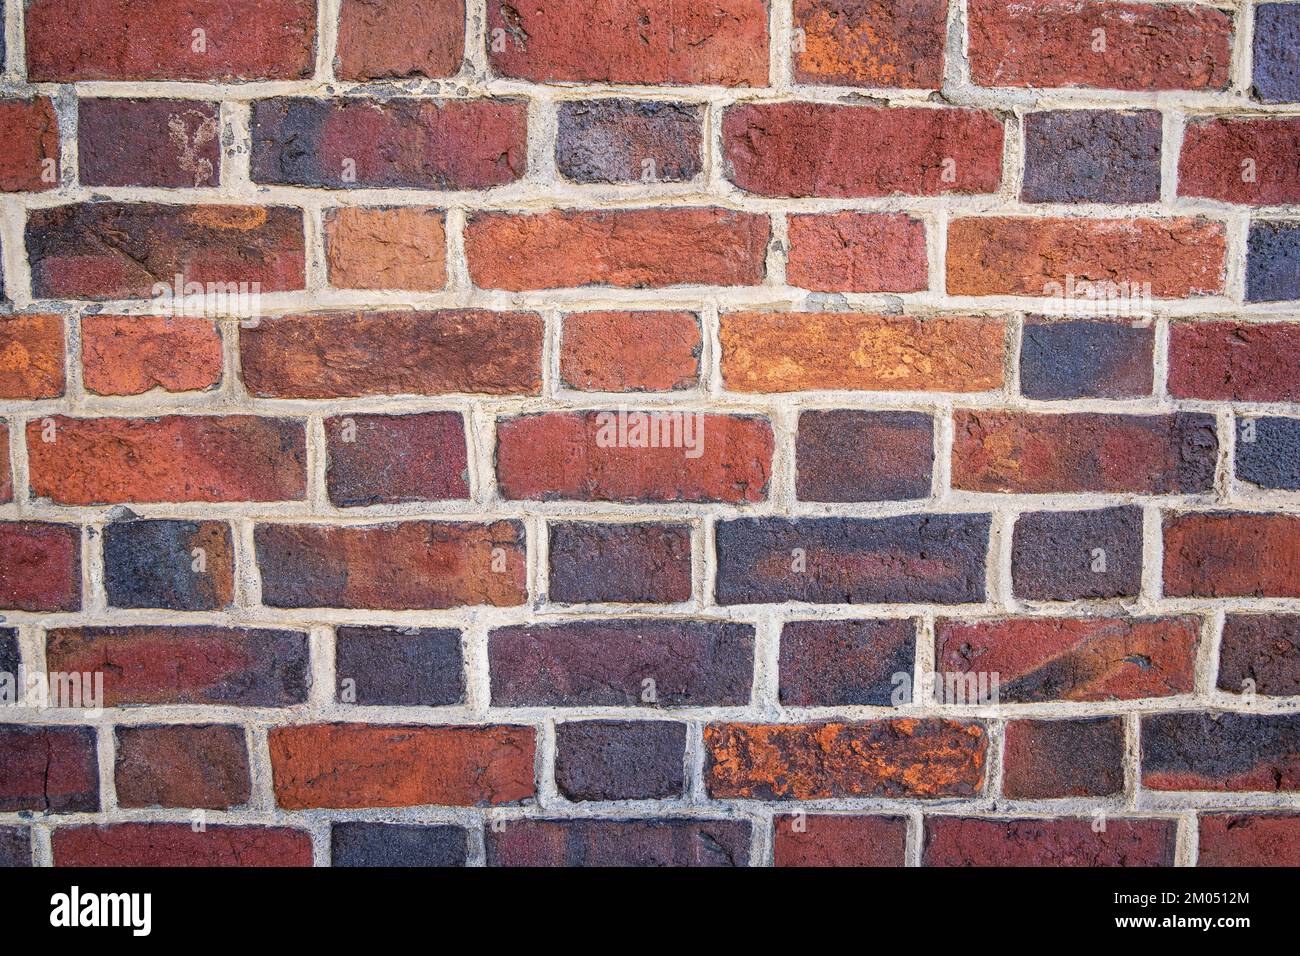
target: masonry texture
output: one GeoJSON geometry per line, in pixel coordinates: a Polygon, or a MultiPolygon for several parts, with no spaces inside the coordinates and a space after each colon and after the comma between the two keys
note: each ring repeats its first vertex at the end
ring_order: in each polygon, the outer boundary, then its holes
{"type": "Polygon", "coordinates": [[[576,866],[581,865],[1141,866],[1300,865],[1300,1],[1107,0],[3,0],[0,94],[0,865],[576,866]]]}

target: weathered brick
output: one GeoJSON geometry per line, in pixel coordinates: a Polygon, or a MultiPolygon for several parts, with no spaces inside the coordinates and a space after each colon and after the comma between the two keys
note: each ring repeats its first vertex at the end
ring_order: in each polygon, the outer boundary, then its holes
{"type": "Polygon", "coordinates": [[[304,703],[311,683],[307,634],[288,630],[244,629],[204,625],[183,627],[140,626],[57,629],[47,632],[46,659],[50,671],[104,673],[104,705],[108,707],[147,704],[205,704],[266,707],[283,707],[304,703]]]}
{"type": "Polygon", "coordinates": [[[80,98],[77,133],[79,182],[89,186],[208,187],[220,185],[221,163],[221,132],[219,103],[194,100],[115,98],[80,98]]]}
{"type": "Polygon", "coordinates": [[[1167,819],[1132,819],[1108,817],[1104,829],[1096,830],[1092,819],[1024,819],[1002,820],[939,816],[925,819],[922,860],[924,866],[1111,867],[1168,867],[1174,864],[1176,821],[1167,819]]]}
{"type": "Polygon", "coordinates": [[[1195,712],[1144,715],[1141,722],[1141,749],[1142,787],[1154,790],[1235,791],[1279,792],[1300,790],[1300,714],[1266,715],[1195,712]]]}
{"type": "Polygon", "coordinates": [[[1000,320],[969,317],[927,318],[850,313],[732,312],[721,315],[722,374],[728,389],[746,392],[784,392],[829,389],[851,389],[873,391],[931,391],[976,392],[996,390],[1003,382],[1004,323],[1000,320]]]}
{"type": "Polygon", "coordinates": [[[753,0],[595,0],[579,8],[561,0],[532,0],[525,4],[488,4],[488,52],[491,69],[498,75],[540,82],[599,82],[619,84],[704,84],[726,86],[766,86],[768,77],[767,4],[753,0]]]}
{"type": "Polygon", "coordinates": [[[793,707],[840,706],[855,705],[889,706],[903,674],[910,685],[915,655],[916,625],[912,620],[803,620],[784,623],[781,632],[779,654],[779,694],[782,705],[793,707]]]}
{"type": "Polygon", "coordinates": [[[877,0],[794,0],[793,23],[799,42],[794,51],[794,75],[798,83],[886,88],[936,88],[942,85],[947,6],[940,0],[921,0],[898,5],[877,0]]]}
{"type": "Polygon", "coordinates": [[[1037,400],[1061,400],[1079,398],[1137,398],[1152,395],[1155,327],[1153,322],[1106,319],[1072,319],[1058,320],[1032,316],[1024,323],[1020,354],[1020,385],[1023,396],[1037,400]]]}
{"type": "MultiPolygon", "coordinates": [[[[168,205],[149,203],[91,202],[30,210],[27,221],[26,239],[34,297],[106,300],[154,297],[157,285],[173,289],[180,275],[185,284],[198,283],[207,288],[258,290],[262,293],[302,289],[305,282],[303,211],[286,207],[215,205],[168,205]]],[[[227,291],[227,301],[238,296],[227,291]]]]}
{"type": "Polygon", "coordinates": [[[954,295],[1014,295],[1058,298],[1073,289],[1079,298],[1090,301],[1084,290],[1111,298],[1175,298],[1223,292],[1226,232],[1223,223],[1186,217],[1158,219],[1037,218],[1003,217],[958,218],[949,223],[947,241],[947,291],[954,295]]]}
{"type": "Polygon", "coordinates": [[[616,501],[757,502],[767,497],[774,441],[770,422],[760,417],[675,411],[630,412],[623,410],[602,412],[544,413],[497,420],[497,474],[500,494],[506,499],[616,501]]]}
{"type": "Polygon", "coordinates": [[[40,96],[27,99],[0,98],[0,141],[5,142],[5,150],[0,156],[0,192],[38,192],[56,188],[60,180],[60,140],[57,120],[52,102],[48,97],[40,96]]]}
{"type": "Polygon", "coordinates": [[[323,217],[330,285],[338,288],[359,289],[394,289],[428,291],[442,289],[447,283],[446,263],[445,213],[426,207],[342,207],[328,210],[323,217]]]}
{"type": "Polygon", "coordinates": [[[579,183],[675,182],[688,181],[699,175],[702,167],[702,112],[701,107],[683,104],[622,99],[603,99],[559,103],[556,149],[556,166],[562,176],[579,183]]]}
{"type": "Polygon", "coordinates": [[[1300,418],[1260,417],[1239,422],[1235,450],[1235,470],[1238,478],[1264,488],[1287,490],[1300,490],[1300,418]]]}
{"type": "Polygon", "coordinates": [[[1062,110],[1029,113],[1024,117],[1025,163],[1021,199],[1026,202],[1105,203],[1133,203],[1159,201],[1162,122],[1160,111],[1062,110]]]}
{"type": "Polygon", "coordinates": [[[61,504],[80,505],[138,502],[178,502],[283,501],[302,500],[306,494],[306,437],[303,419],[267,418],[244,415],[214,416],[169,416],[157,418],[76,418],[57,416],[29,421],[27,433],[32,494],[61,504]]]}
{"type": "Polygon", "coordinates": [[[934,456],[934,423],[931,416],[920,412],[831,410],[802,412],[799,416],[796,442],[797,494],[804,501],[841,502],[926,498],[930,496],[934,456]]]}
{"type": "Polygon", "coordinates": [[[497,628],[488,635],[492,703],[496,706],[745,706],[751,698],[755,630],[749,625],[717,621],[643,620],[582,621],[497,628]]]}
{"type": "Polygon", "coordinates": [[[1203,6],[1114,2],[1077,2],[1073,0],[971,0],[969,7],[969,56],[973,82],[983,86],[1022,87],[1095,87],[1126,90],[1222,90],[1228,87],[1232,56],[1233,16],[1229,13],[1203,6]],[[1098,49],[1098,30],[1104,31],[1104,49],[1098,49]]]}
{"type": "Polygon", "coordinates": [[[339,627],[336,632],[335,667],[338,700],[364,706],[446,706],[464,701],[465,685],[460,631],[430,628],[408,629],[368,627],[339,627]]]}
{"type": "Polygon", "coordinates": [[[240,350],[246,389],[258,397],[291,398],[331,398],[373,395],[471,393],[502,394],[536,394],[541,388],[542,319],[536,313],[442,310],[430,312],[367,312],[293,316],[264,320],[255,328],[240,330],[240,350]]]}
{"type": "Polygon", "coordinates": [[[315,0],[30,0],[25,9],[27,76],[34,82],[66,82],[82,80],[197,80],[202,81],[307,79],[314,71],[317,13],[315,0]]]}
{"type": "Polygon", "coordinates": [[[81,319],[81,350],[83,383],[89,392],[107,396],[140,395],[157,388],[170,393],[216,389],[220,385],[223,374],[222,336],[218,324],[209,319],[182,317],[136,315],[131,316],[87,315],[81,319]]]}
{"type": "Polygon", "coordinates": [[[55,612],[80,610],[81,606],[81,530],[77,526],[44,522],[22,521],[18,522],[0,522],[0,609],[55,612]]]}
{"type": "MultiPolygon", "coordinates": [[[[18,642],[17,630],[12,628],[0,628],[0,675],[8,675],[16,680],[21,664],[21,654],[18,642]]],[[[14,691],[19,690],[15,684],[14,691]]]]}
{"type": "Polygon", "coordinates": [[[1031,494],[1084,492],[1162,494],[1186,494],[1210,490],[1213,485],[1218,446],[1214,415],[1182,412],[1150,416],[1097,413],[1038,414],[1015,411],[958,410],[954,412],[952,487],[969,491],[1031,494]]]}
{"type": "Polygon", "coordinates": [[[912,292],[925,290],[929,284],[925,224],[903,213],[844,213],[793,215],[788,217],[789,250],[787,260],[787,280],[789,284],[814,291],[841,292],[912,292]]]}
{"type": "Polygon", "coordinates": [[[1012,541],[1012,579],[1014,596],[1023,600],[1056,601],[1137,596],[1140,592],[1142,575],[1143,521],[1142,509],[1136,505],[1087,511],[1048,511],[1024,513],[1017,518],[1012,541]]]}
{"type": "Polygon", "coordinates": [[[1207,197],[1227,202],[1260,205],[1277,205],[1300,202],[1300,172],[1294,158],[1300,151],[1300,118],[1241,118],[1217,117],[1190,122],[1186,128],[1179,164],[1179,195],[1207,197]]]}
{"type": "Polygon", "coordinates": [[[1273,813],[1215,813],[1199,815],[1198,866],[1228,867],[1300,867],[1300,815],[1273,813]]]}
{"type": "Polygon", "coordinates": [[[426,805],[481,806],[521,802],[535,795],[533,728],[498,725],[462,726],[389,726],[373,724],[308,724],[272,728],[268,735],[277,805],[286,809],[390,807],[426,805]]]}
{"type": "Polygon", "coordinates": [[[598,866],[747,866],[749,861],[750,823],[745,819],[697,820],[678,818],[658,820],[613,820],[603,819],[525,820],[508,821],[502,829],[490,828],[485,834],[488,866],[598,866]]]}
{"type": "Polygon", "coordinates": [[[685,758],[686,724],[677,722],[643,721],[576,721],[559,723],[556,728],[555,780],[558,790],[567,799],[577,801],[665,799],[683,796],[685,782],[685,758]]]}
{"type": "Polygon", "coordinates": [[[247,804],[252,786],[244,728],[230,725],[167,725],[163,726],[120,726],[116,728],[117,748],[115,770],[116,791],[119,804],[124,807],[182,807],[224,809],[247,804]]]}
{"type": "Polygon", "coordinates": [[[1300,516],[1284,514],[1257,514],[1241,512],[1191,512],[1164,515],[1164,593],[1171,597],[1203,596],[1208,597],[1257,596],[1300,597],[1300,516]]]}
{"type": "Polygon", "coordinates": [[[328,449],[327,486],[330,499],[338,507],[469,498],[467,450],[464,422],[459,412],[431,412],[407,415],[349,415],[327,418],[324,423],[328,449]]]}
{"type": "Polygon", "coordinates": [[[13,499],[13,485],[8,452],[9,442],[9,433],[8,422],[0,418],[0,504],[10,503],[13,499]]]}
{"type": "Polygon", "coordinates": [[[1300,102],[1300,9],[1285,3],[1261,3],[1254,7],[1253,62],[1253,93],[1256,98],[1267,103],[1300,102]]]}
{"type": "Polygon", "coordinates": [[[1173,397],[1226,401],[1292,402],[1300,400],[1300,378],[1294,371],[1300,364],[1300,323],[1262,322],[1172,322],[1170,330],[1168,390],[1173,397]]]}
{"type": "Polygon", "coordinates": [[[191,611],[211,611],[229,606],[233,601],[234,561],[232,534],[229,523],[218,521],[160,520],[116,521],[103,529],[104,584],[110,606],[117,608],[162,608],[191,611]]]}
{"type": "Polygon", "coordinates": [[[95,728],[78,726],[41,726],[0,724],[0,811],[38,811],[49,813],[95,812],[100,809],[95,728]]]}
{"type": "Polygon", "coordinates": [[[64,343],[64,320],[60,315],[0,315],[0,399],[32,400],[57,397],[63,395],[65,380],[64,343]]]}
{"type": "Polygon", "coordinates": [[[624,602],[674,603],[690,600],[692,593],[692,555],[690,526],[685,524],[635,523],[553,522],[549,526],[549,600],[562,603],[624,602]]]}
{"type": "Polygon", "coordinates": [[[1037,799],[1067,797],[1100,797],[1122,792],[1124,788],[1124,765],[1125,737],[1122,717],[1102,717],[1070,720],[1013,720],[1006,724],[1003,760],[1003,795],[1013,799],[1037,799]]]}
{"type": "Polygon", "coordinates": [[[426,825],[341,821],[331,825],[331,865],[335,867],[450,867],[466,865],[468,858],[468,833],[460,827],[447,825],[426,825]]]}
{"type": "Polygon", "coordinates": [[[736,104],[725,111],[722,127],[722,143],[731,180],[742,190],[766,196],[874,197],[898,194],[995,193],[1000,183],[1004,131],[1001,120],[991,112],[965,109],[862,106],[807,102],[736,104]]]}
{"type": "Polygon", "coordinates": [[[1272,614],[1228,614],[1224,622],[1220,652],[1217,685],[1219,689],[1233,693],[1251,692],[1271,696],[1300,696],[1300,615],[1272,614]]]}
{"type": "Polygon", "coordinates": [[[55,866],[89,867],[308,867],[312,865],[311,837],[307,831],[289,827],[254,826],[209,824],[202,830],[195,830],[190,823],[119,823],[121,824],[56,827],[51,836],[55,866]]]}
{"type": "Polygon", "coordinates": [[[29,827],[2,826],[0,830],[0,869],[9,868],[29,867],[33,866],[30,831],[29,827]]]}
{"type": "Polygon", "coordinates": [[[775,800],[868,796],[925,798],[977,795],[983,786],[988,745],[985,729],[979,724],[936,719],[898,719],[854,723],[832,722],[797,724],[708,724],[704,730],[706,784],[711,797],[775,800]]]}
{"type": "Polygon", "coordinates": [[[1010,703],[1070,701],[1128,700],[1184,694],[1193,691],[1200,622],[1196,617],[1157,618],[1015,618],[975,621],[942,619],[936,624],[935,667],[939,680],[947,675],[998,674],[1000,701],[1010,703]]]}
{"type": "Polygon", "coordinates": [[[527,597],[525,539],[522,523],[506,520],[489,523],[418,521],[365,526],[342,526],[299,524],[259,524],[255,531],[257,559],[262,573],[263,602],[270,607],[331,607],[392,610],[445,608],[468,605],[510,606],[524,603],[527,597]]]}
{"type": "Polygon", "coordinates": [[[465,228],[465,247],[471,279],[479,288],[517,291],[597,285],[638,288],[699,284],[715,286],[757,285],[764,279],[770,223],[766,215],[705,207],[589,210],[554,210],[540,213],[512,212],[479,212],[470,215],[465,228]]]}
{"type": "Polygon", "coordinates": [[[820,603],[927,603],[956,604],[982,601],[985,596],[985,565],[990,519],[986,514],[927,514],[877,518],[746,518],[718,523],[716,533],[718,565],[716,594],[719,604],[774,603],[797,601],[820,603]]]}
{"type": "Polygon", "coordinates": [[[465,35],[465,0],[443,0],[431,4],[423,0],[343,0],[340,6],[335,74],[339,79],[356,81],[413,77],[450,77],[459,73],[464,55],[465,35]]]}
{"type": "Polygon", "coordinates": [[[699,381],[702,338],[699,318],[695,313],[680,311],[594,311],[567,314],[564,320],[560,357],[560,374],[565,386],[585,391],[625,392],[638,391],[667,391],[694,387],[699,381]]]}
{"type": "Polygon", "coordinates": [[[834,814],[801,815],[795,816],[778,816],[774,818],[773,862],[776,867],[900,867],[904,865],[907,834],[907,820],[903,817],[865,816],[834,814]]]}
{"type": "Polygon", "coordinates": [[[1293,222],[1265,222],[1253,221],[1249,229],[1246,283],[1246,301],[1251,302],[1268,302],[1300,299],[1300,224],[1293,222]]]}

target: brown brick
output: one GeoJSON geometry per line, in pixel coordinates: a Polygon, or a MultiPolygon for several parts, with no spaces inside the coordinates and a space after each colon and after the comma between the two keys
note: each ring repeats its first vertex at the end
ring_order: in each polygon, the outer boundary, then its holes
{"type": "Polygon", "coordinates": [[[794,53],[795,80],[800,83],[888,88],[938,88],[943,78],[947,6],[940,0],[924,0],[899,5],[878,0],[794,0],[793,26],[802,32],[802,44],[794,53]]]}
{"type": "Polygon", "coordinates": [[[442,289],[447,283],[446,266],[445,214],[441,211],[424,207],[345,207],[327,210],[324,219],[326,250],[330,284],[337,288],[360,289],[394,289],[428,291],[442,289]]]}
{"type": "Polygon", "coordinates": [[[167,725],[163,726],[120,726],[116,728],[117,748],[115,771],[116,789],[119,804],[124,807],[183,807],[224,809],[248,803],[251,782],[245,732],[242,727],[226,725],[167,725]]]}
{"type": "Polygon", "coordinates": [[[1164,521],[1164,593],[1171,597],[1228,597],[1241,596],[1300,597],[1300,516],[1285,514],[1256,514],[1240,512],[1196,512],[1166,515],[1164,521]]]}
{"type": "Polygon", "coordinates": [[[220,104],[193,100],[115,98],[81,98],[77,131],[78,147],[78,175],[83,186],[210,187],[220,185],[221,161],[220,104]]]}
{"type": "Polygon", "coordinates": [[[800,413],[796,442],[797,496],[804,501],[843,502],[926,498],[930,496],[934,458],[934,423],[930,414],[900,411],[815,410],[800,413]]]}
{"type": "Polygon", "coordinates": [[[572,313],[565,316],[560,357],[560,374],[566,386],[585,391],[624,392],[643,391],[652,392],[691,388],[698,384],[702,346],[700,322],[697,314],[681,311],[597,311],[572,313]]]}
{"type": "Polygon", "coordinates": [[[773,865],[780,867],[900,867],[904,865],[907,830],[907,819],[902,817],[864,816],[837,814],[800,815],[774,817],[773,865]]]}
{"type": "Polygon", "coordinates": [[[42,314],[0,316],[0,399],[34,400],[62,396],[65,384],[64,337],[64,321],[61,315],[42,314]]]}
{"type": "Polygon", "coordinates": [[[56,188],[60,181],[60,140],[57,120],[52,101],[44,96],[27,99],[0,98],[0,139],[6,146],[0,156],[0,192],[38,192],[56,188]]]}
{"type": "Polygon", "coordinates": [[[1013,720],[1006,724],[1003,763],[1003,795],[1013,799],[1037,799],[1067,797],[1100,797],[1122,792],[1124,788],[1124,726],[1119,716],[1071,720],[1013,720]]]}
{"type": "Polygon", "coordinates": [[[86,315],[81,322],[83,379],[86,389],[96,394],[114,396],[143,394],[155,388],[170,392],[186,392],[213,389],[220,385],[223,372],[222,336],[217,324],[209,319],[179,317],[86,315]]]}

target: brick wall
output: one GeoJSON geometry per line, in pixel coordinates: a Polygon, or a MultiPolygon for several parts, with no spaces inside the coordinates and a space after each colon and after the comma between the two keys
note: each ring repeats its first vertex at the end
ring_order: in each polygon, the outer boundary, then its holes
{"type": "Polygon", "coordinates": [[[0,863],[494,864],[1300,864],[1300,4],[937,0],[53,0],[7,0],[0,154],[0,673],[102,676],[102,711],[18,701],[0,711],[0,863]]]}

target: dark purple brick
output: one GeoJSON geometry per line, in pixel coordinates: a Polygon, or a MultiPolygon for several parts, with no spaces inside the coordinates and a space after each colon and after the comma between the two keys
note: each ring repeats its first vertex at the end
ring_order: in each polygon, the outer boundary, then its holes
{"type": "Polygon", "coordinates": [[[21,662],[21,658],[16,629],[0,628],[0,675],[13,675],[16,682],[21,662]]]}
{"type": "Polygon", "coordinates": [[[1157,111],[1067,110],[1029,113],[1025,117],[1025,166],[1021,200],[1028,202],[1137,203],[1158,201],[1160,185],[1161,114],[1157,111]]]}
{"type": "Polygon", "coordinates": [[[1011,799],[1039,799],[1112,795],[1124,791],[1124,730],[1122,717],[1101,717],[1069,720],[1014,720],[1006,725],[1003,764],[1003,794],[1011,799]]]}
{"type": "Polygon", "coordinates": [[[819,603],[932,603],[953,604],[983,601],[985,594],[985,562],[990,522],[987,514],[906,515],[879,519],[829,518],[792,520],[783,518],[748,518],[718,523],[716,534],[718,560],[717,599],[720,604],[773,603],[800,601],[819,603]]]}
{"type": "Polygon", "coordinates": [[[1300,300],[1300,222],[1252,222],[1248,237],[1247,281],[1246,300],[1250,302],[1300,300]]]}
{"type": "Polygon", "coordinates": [[[380,823],[350,821],[334,823],[331,828],[332,867],[448,867],[465,866],[468,854],[468,839],[466,830],[456,826],[380,823]]]}
{"type": "Polygon", "coordinates": [[[801,500],[823,502],[846,502],[924,498],[930,496],[934,454],[933,417],[919,412],[834,410],[805,412],[800,415],[796,447],[797,493],[801,500]]]}
{"type": "Polygon", "coordinates": [[[896,686],[895,675],[902,673],[911,678],[915,655],[916,626],[912,620],[813,620],[788,622],[782,628],[779,656],[779,689],[781,702],[788,706],[889,705],[896,686]]]}
{"type": "Polygon", "coordinates": [[[435,412],[409,415],[348,415],[325,420],[329,460],[326,478],[331,502],[340,507],[469,498],[467,450],[463,419],[457,412],[435,412]]]}
{"type": "Polygon", "coordinates": [[[637,523],[633,524],[604,524],[589,522],[556,522],[549,527],[550,600],[563,603],[626,602],[674,603],[689,600],[692,593],[692,555],[690,526],[682,524],[637,523]]]}
{"type": "Polygon", "coordinates": [[[121,608],[157,608],[192,611],[215,610],[228,606],[233,600],[234,561],[231,528],[227,523],[218,521],[193,522],[177,520],[130,520],[108,525],[103,531],[104,581],[110,606],[121,608]]]}
{"type": "Polygon", "coordinates": [[[1300,790],[1300,714],[1264,715],[1225,713],[1184,712],[1143,716],[1141,726],[1141,759],[1143,787],[1156,790],[1239,791],[1279,792],[1300,790]]]}
{"type": "Polygon", "coordinates": [[[559,109],[556,154],[557,167],[563,176],[579,183],[648,181],[669,182],[690,180],[701,172],[701,107],[680,104],[617,99],[590,101],[561,103],[559,109]]]}
{"type": "Polygon", "coordinates": [[[503,706],[741,706],[750,701],[753,672],[754,632],[750,625],[716,621],[640,620],[587,621],[508,627],[492,631],[488,638],[493,705],[503,706]]]}
{"type": "Polygon", "coordinates": [[[1228,614],[1225,620],[1222,637],[1217,687],[1232,693],[1241,693],[1250,687],[1245,681],[1252,682],[1254,693],[1272,696],[1300,696],[1300,615],[1278,614],[1228,614]]]}
{"type": "Polygon", "coordinates": [[[686,725],[682,723],[655,721],[583,721],[559,723],[556,729],[555,779],[560,793],[573,801],[664,799],[683,796],[686,725]]]}
{"type": "Polygon", "coordinates": [[[1235,462],[1237,477],[1264,488],[1288,490],[1300,490],[1300,418],[1262,417],[1244,420],[1239,426],[1235,447],[1235,462]]]}
{"type": "Polygon", "coordinates": [[[335,670],[339,701],[361,705],[420,706],[444,706],[462,702],[465,690],[460,631],[452,629],[412,629],[365,627],[339,627],[336,636],[335,670]]]}
{"type": "Polygon", "coordinates": [[[1040,317],[1029,317],[1024,326],[1020,362],[1021,390],[1025,397],[1040,400],[1055,400],[1079,398],[1132,398],[1152,395],[1154,324],[1139,325],[1123,320],[1084,319],[1050,320],[1040,317]]]}
{"type": "Polygon", "coordinates": [[[204,187],[220,185],[221,133],[218,104],[192,100],[105,98],[80,100],[78,126],[79,177],[83,185],[98,186],[204,187]]]}
{"type": "Polygon", "coordinates": [[[680,819],[646,820],[571,819],[567,820],[510,820],[499,830],[490,828],[486,834],[487,861],[490,866],[744,866],[749,863],[750,825],[747,820],[698,820],[680,819]]]}
{"type": "Polygon", "coordinates": [[[0,868],[9,868],[28,867],[32,866],[30,831],[27,827],[2,826],[0,830],[0,868]]]}
{"type": "Polygon", "coordinates": [[[62,726],[0,725],[0,811],[38,811],[52,813],[94,812],[99,810],[99,778],[96,733],[93,727],[62,726]]]}
{"type": "Polygon", "coordinates": [[[1300,102],[1300,7],[1286,2],[1256,5],[1253,47],[1253,85],[1256,98],[1269,103],[1300,102]]]}
{"type": "Polygon", "coordinates": [[[1142,509],[1135,506],[1073,512],[1049,511],[1020,514],[1013,533],[1012,558],[1013,593],[1020,599],[1049,601],[1132,596],[1140,592],[1142,565],[1142,509]]]}

